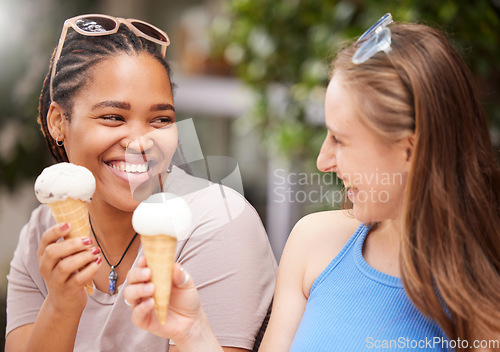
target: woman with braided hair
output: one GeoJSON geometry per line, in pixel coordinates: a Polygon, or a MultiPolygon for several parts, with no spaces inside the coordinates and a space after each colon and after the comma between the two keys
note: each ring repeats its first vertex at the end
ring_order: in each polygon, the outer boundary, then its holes
{"type": "MultiPolygon", "coordinates": [[[[143,21],[100,15],[83,15],[66,20],[41,91],[38,119],[51,153],[57,162],[68,162],[87,167],[96,178],[96,189],[89,207],[91,236],[87,238],[71,238],[59,241],[70,232],[69,224],[56,224],[46,204],[33,211],[31,218],[22,231],[8,277],[6,351],[176,351],[175,341],[167,340],[135,327],[131,321],[131,312],[123,296],[127,273],[142,257],[142,247],[131,223],[132,214],[141,199],[161,190],[179,195],[188,203],[192,214],[192,223],[187,236],[178,242],[175,260],[188,270],[196,283],[209,320],[220,343],[226,351],[246,351],[252,349],[269,307],[273,295],[276,264],[261,222],[256,212],[242,196],[229,188],[212,187],[208,181],[195,178],[171,163],[178,143],[170,67],[164,59],[169,40],[165,32],[143,21]],[[229,204],[239,206],[239,212],[230,218],[226,212],[229,204]],[[88,281],[93,281],[94,293],[87,295],[84,286],[88,281]],[[116,281],[111,285],[111,273],[116,281]]],[[[148,285],[145,292],[152,293],[155,287],[148,285]]]]}

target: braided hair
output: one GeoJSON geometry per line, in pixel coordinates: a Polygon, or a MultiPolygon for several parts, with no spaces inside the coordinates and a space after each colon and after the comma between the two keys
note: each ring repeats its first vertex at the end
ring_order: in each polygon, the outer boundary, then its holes
{"type": "MultiPolygon", "coordinates": [[[[91,69],[98,63],[110,57],[123,53],[131,54],[148,53],[162,64],[167,73],[173,90],[174,86],[171,80],[171,72],[170,67],[159,51],[157,45],[144,38],[139,37],[124,25],[120,25],[118,32],[114,34],[101,36],[87,36],[74,32],[68,34],[61,52],[56,68],[56,72],[52,83],[53,87],[53,94],[52,101],[56,101],[65,111],[65,118],[70,122],[74,96],[89,82],[91,76],[91,69]]],[[[57,162],[69,161],[63,146],[58,146],[48,131],[47,117],[51,101],[50,92],[51,78],[54,62],[55,50],[54,50],[41,92],[39,100],[39,111],[37,121],[40,125],[51,154],[57,162]]],[[[88,31],[101,31],[100,26],[91,20],[84,24],[88,31]]]]}

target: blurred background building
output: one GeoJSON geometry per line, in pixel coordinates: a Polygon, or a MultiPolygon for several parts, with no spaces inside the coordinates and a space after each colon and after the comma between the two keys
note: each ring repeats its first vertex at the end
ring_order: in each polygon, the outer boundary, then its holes
{"type": "Polygon", "coordinates": [[[500,105],[500,0],[442,0],[365,0],[182,0],[85,0],[66,1],[58,0],[0,0],[0,327],[4,336],[6,277],[20,230],[38,204],[33,192],[34,180],[44,167],[52,163],[36,121],[39,94],[51,53],[56,45],[64,19],[86,13],[104,13],[116,16],[145,20],[167,31],[172,42],[166,56],[173,67],[173,79],[177,86],[174,98],[178,120],[193,119],[203,156],[228,156],[238,163],[243,183],[243,193],[258,211],[267,229],[275,254],[279,258],[288,234],[296,221],[306,213],[340,206],[341,186],[334,174],[320,175],[315,168],[315,158],[325,134],[321,125],[324,117],[323,102],[330,61],[337,47],[348,39],[358,36],[384,13],[391,12],[396,21],[418,21],[438,27],[448,32],[453,43],[466,59],[476,78],[489,115],[493,141],[499,148],[500,105]]]}

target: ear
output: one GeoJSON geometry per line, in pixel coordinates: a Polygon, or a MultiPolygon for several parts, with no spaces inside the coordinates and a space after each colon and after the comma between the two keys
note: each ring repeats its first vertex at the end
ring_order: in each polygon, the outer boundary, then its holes
{"type": "Polygon", "coordinates": [[[403,146],[405,150],[406,156],[406,162],[409,166],[411,164],[414,147],[415,141],[415,134],[413,133],[409,136],[404,138],[402,142],[403,142],[403,146]]]}
{"type": "Polygon", "coordinates": [[[47,116],[47,124],[48,130],[54,140],[60,140],[64,140],[65,136],[67,121],[65,114],[64,116],[65,110],[56,102],[52,102],[49,109],[47,116]]]}

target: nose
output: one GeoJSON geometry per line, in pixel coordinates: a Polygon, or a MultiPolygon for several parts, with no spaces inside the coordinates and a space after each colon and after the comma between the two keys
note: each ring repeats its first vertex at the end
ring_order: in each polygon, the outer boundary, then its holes
{"type": "Polygon", "coordinates": [[[128,138],[124,140],[122,144],[126,150],[130,152],[143,153],[152,148],[154,144],[154,142],[152,138],[147,134],[141,136],[128,138]]]}
{"type": "Polygon", "coordinates": [[[328,136],[328,134],[323,143],[319,154],[317,158],[317,162],[316,164],[319,171],[326,172],[337,172],[336,148],[331,141],[332,140],[328,136]]]}

